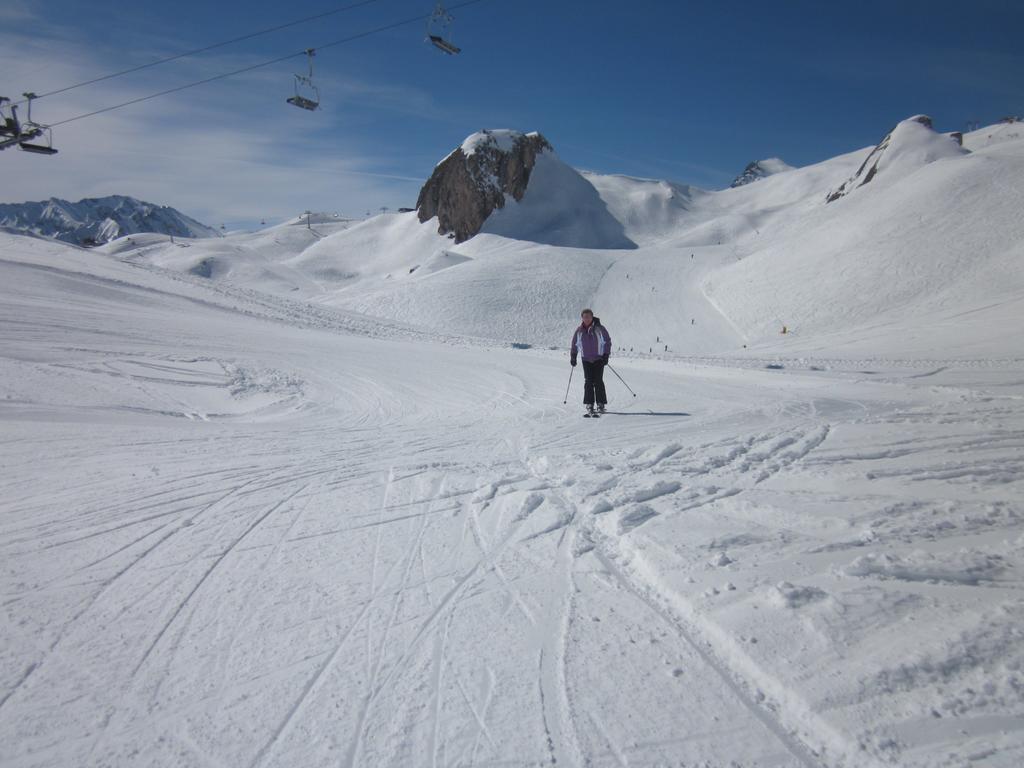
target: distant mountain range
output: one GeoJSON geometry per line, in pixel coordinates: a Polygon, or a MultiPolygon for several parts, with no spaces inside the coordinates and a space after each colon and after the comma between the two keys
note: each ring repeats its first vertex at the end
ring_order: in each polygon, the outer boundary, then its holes
{"type": "Polygon", "coordinates": [[[212,237],[220,235],[215,229],[203,224],[168,206],[163,206],[120,195],[97,198],[88,198],[75,202],[54,198],[45,201],[10,204],[0,204],[0,226],[55,239],[78,245],[100,245],[122,236],[138,233],[157,233],[186,238],[212,237]]]}

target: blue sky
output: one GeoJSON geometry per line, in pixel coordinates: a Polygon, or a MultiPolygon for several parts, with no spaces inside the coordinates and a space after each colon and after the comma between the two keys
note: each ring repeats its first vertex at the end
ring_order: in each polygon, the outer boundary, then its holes
{"type": "MultiPolygon", "coordinates": [[[[763,2],[608,2],[604,0],[486,0],[457,12],[452,34],[464,53],[450,58],[423,44],[423,25],[415,24],[321,52],[316,62],[324,109],[308,114],[285,104],[300,59],[60,127],[54,134],[62,154],[48,158],[10,151],[0,155],[4,170],[0,201],[122,193],[176,206],[208,223],[241,226],[284,217],[308,207],[349,214],[413,204],[422,179],[464,136],[483,127],[543,131],[563,159],[576,167],[723,187],[751,160],[775,155],[800,166],[872,144],[897,120],[924,111],[945,131],[1024,112],[1023,3],[1005,1],[763,2]]],[[[336,7],[345,0],[210,2],[194,0],[83,3],[77,0],[0,0],[0,94],[42,91],[336,7]]],[[[430,11],[432,0],[379,0],[363,8],[38,102],[35,118],[49,122],[430,11]]]]}

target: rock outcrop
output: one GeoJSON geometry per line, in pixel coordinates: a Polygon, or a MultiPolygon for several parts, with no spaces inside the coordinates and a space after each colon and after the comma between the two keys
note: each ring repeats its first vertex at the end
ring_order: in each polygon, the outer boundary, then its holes
{"type": "Polygon", "coordinates": [[[438,165],[422,189],[416,204],[419,220],[425,222],[437,216],[439,234],[452,235],[458,244],[478,234],[488,217],[496,210],[504,208],[507,194],[518,203],[525,194],[538,154],[553,149],[546,139],[537,132],[525,134],[506,130],[486,130],[472,135],[438,165]]]}

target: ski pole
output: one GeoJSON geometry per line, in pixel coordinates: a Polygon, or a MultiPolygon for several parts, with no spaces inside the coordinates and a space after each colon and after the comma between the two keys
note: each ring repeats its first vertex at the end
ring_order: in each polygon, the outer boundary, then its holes
{"type": "Polygon", "coordinates": [[[622,378],[614,368],[609,363],[607,367],[609,367],[616,376],[631,393],[635,398],[637,395],[622,378]]]}
{"type": "Polygon", "coordinates": [[[563,404],[566,404],[569,392],[571,386],[571,382],[574,371],[574,366],[570,370],[569,383],[567,384],[567,388],[564,400],[563,399],[563,404]]]}

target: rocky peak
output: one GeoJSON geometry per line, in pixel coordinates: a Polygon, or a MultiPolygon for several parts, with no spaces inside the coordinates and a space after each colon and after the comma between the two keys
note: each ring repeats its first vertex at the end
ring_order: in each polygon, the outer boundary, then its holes
{"type": "Polygon", "coordinates": [[[749,184],[771,175],[794,168],[778,158],[767,158],[767,159],[750,162],[741,174],[734,179],[729,188],[735,188],[749,184]]]}
{"type": "Polygon", "coordinates": [[[523,198],[539,154],[553,149],[540,133],[524,133],[508,130],[484,130],[470,136],[438,165],[421,190],[416,205],[419,220],[423,223],[437,216],[439,234],[452,235],[459,244],[479,233],[485,221],[495,210],[504,208],[508,194],[518,203],[523,198]]]}

